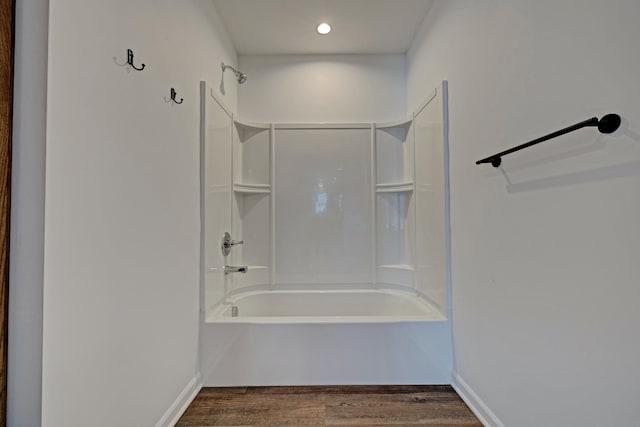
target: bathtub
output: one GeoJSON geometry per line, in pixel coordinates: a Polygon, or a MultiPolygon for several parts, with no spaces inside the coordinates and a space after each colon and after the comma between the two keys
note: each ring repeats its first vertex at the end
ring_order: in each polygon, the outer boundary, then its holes
{"type": "Polygon", "coordinates": [[[425,299],[421,298],[415,294],[400,290],[375,288],[373,289],[345,289],[323,290],[314,289],[260,290],[249,291],[230,296],[225,302],[207,313],[206,322],[299,323],[342,323],[353,322],[362,323],[386,321],[393,322],[424,320],[440,320],[445,317],[425,299]],[[237,317],[231,316],[235,310],[237,317]]]}
{"type": "Polygon", "coordinates": [[[375,284],[356,288],[333,285],[331,290],[322,285],[252,288],[229,294],[225,301],[202,314],[200,334],[200,367],[203,386],[330,385],[373,384],[450,384],[452,364],[451,323],[434,304],[411,290],[375,284]]]}

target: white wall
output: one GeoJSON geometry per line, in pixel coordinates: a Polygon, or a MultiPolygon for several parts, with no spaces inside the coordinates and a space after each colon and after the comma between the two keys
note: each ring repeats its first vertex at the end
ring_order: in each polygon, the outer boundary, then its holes
{"type": "Polygon", "coordinates": [[[42,342],[42,320],[44,217],[46,106],[48,8],[48,1],[36,0],[16,1],[13,131],[12,158],[12,185],[10,245],[9,336],[8,359],[7,426],[36,427],[41,426],[42,342]]]}
{"type": "MultiPolygon", "coordinates": [[[[210,1],[142,0],[138,1],[52,0],[50,10],[46,184],[42,417],[44,426],[153,426],[194,378],[197,369],[199,254],[199,80],[209,80],[218,89],[221,76],[220,61],[236,63],[236,54],[224,34],[217,14],[210,1]],[[114,63],[126,61],[126,48],[133,48],[136,64],[146,63],[144,72],[131,71],[114,63]],[[164,102],[172,86],[185,103],[176,106],[164,102]]],[[[224,100],[230,108],[236,109],[236,85],[228,78],[224,100]]]]}
{"type": "Polygon", "coordinates": [[[437,1],[408,54],[408,109],[415,108],[423,94],[444,79],[449,79],[454,341],[458,374],[505,426],[567,426],[636,425],[640,412],[636,401],[640,393],[640,357],[639,264],[640,244],[640,103],[640,58],[638,54],[640,3],[634,0],[493,1],[437,1]],[[618,111],[629,123],[623,135],[602,137],[593,129],[586,129],[505,158],[502,171],[473,163],[480,158],[595,115],[599,116],[618,111]]]}
{"type": "Polygon", "coordinates": [[[274,158],[275,248],[275,283],[299,284],[336,283],[372,283],[374,235],[371,164],[371,129],[276,129],[274,158]]]}
{"type": "Polygon", "coordinates": [[[334,122],[379,122],[404,118],[406,102],[405,95],[405,55],[308,55],[256,56],[240,56],[239,69],[248,75],[248,81],[239,88],[239,115],[243,119],[267,122],[334,122]]]}

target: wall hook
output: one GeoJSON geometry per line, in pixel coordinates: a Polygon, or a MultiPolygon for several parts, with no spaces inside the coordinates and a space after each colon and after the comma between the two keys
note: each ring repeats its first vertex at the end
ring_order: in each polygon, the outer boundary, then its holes
{"type": "Polygon", "coordinates": [[[140,68],[136,67],[133,63],[134,57],[133,51],[130,49],[128,49],[127,52],[127,64],[131,66],[134,69],[138,71],[140,71],[144,69],[146,65],[143,63],[142,63],[140,68]]]}
{"type": "Polygon", "coordinates": [[[177,94],[174,88],[171,88],[170,91],[170,98],[168,101],[165,96],[165,102],[170,102],[172,101],[177,104],[182,104],[183,102],[183,98],[180,98],[179,102],[176,98],[177,96],[177,94]]]}

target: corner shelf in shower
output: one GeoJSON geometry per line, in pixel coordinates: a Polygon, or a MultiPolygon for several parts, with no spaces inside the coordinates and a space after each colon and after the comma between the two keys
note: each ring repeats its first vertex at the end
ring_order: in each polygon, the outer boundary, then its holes
{"type": "Polygon", "coordinates": [[[243,120],[240,120],[236,118],[234,118],[234,122],[237,127],[240,128],[246,128],[260,130],[265,130],[270,129],[271,125],[269,124],[260,123],[243,120]]]}
{"type": "Polygon", "coordinates": [[[233,187],[234,192],[238,193],[249,194],[268,194],[271,192],[270,185],[266,184],[240,184],[236,183],[233,187]]]}
{"type": "Polygon", "coordinates": [[[381,130],[393,130],[397,129],[397,132],[395,136],[401,140],[405,140],[413,122],[413,118],[408,118],[406,119],[383,123],[376,123],[374,128],[381,130]]]}
{"type": "Polygon", "coordinates": [[[378,265],[377,267],[380,269],[399,270],[410,271],[414,272],[414,268],[410,265],[406,264],[389,264],[385,265],[378,265]]]}
{"type": "Polygon", "coordinates": [[[270,192],[271,170],[271,125],[238,120],[234,117],[233,152],[233,188],[236,193],[253,194],[270,192]]]}
{"type": "Polygon", "coordinates": [[[415,274],[413,265],[415,248],[415,207],[414,138],[413,117],[397,121],[375,124],[375,165],[376,247],[376,278],[377,282],[412,287],[414,286],[415,274]]]}
{"type": "Polygon", "coordinates": [[[414,182],[402,182],[400,183],[392,183],[376,184],[376,193],[388,193],[409,192],[413,192],[414,188],[414,182]]]}
{"type": "Polygon", "coordinates": [[[391,122],[374,124],[375,132],[376,182],[376,191],[381,192],[406,191],[413,187],[414,173],[414,163],[413,118],[391,122]],[[397,190],[391,187],[399,187],[397,190]]]}

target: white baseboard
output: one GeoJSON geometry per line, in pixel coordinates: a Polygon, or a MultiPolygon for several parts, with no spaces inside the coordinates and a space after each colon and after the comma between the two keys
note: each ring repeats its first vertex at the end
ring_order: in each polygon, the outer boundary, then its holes
{"type": "Polygon", "coordinates": [[[452,386],[472,411],[485,427],[506,427],[499,419],[470,387],[455,371],[452,376],[452,386]]]}
{"type": "Polygon", "coordinates": [[[202,387],[202,384],[199,372],[187,385],[157,423],[155,427],[173,427],[178,421],[187,408],[196,396],[202,387]]]}

